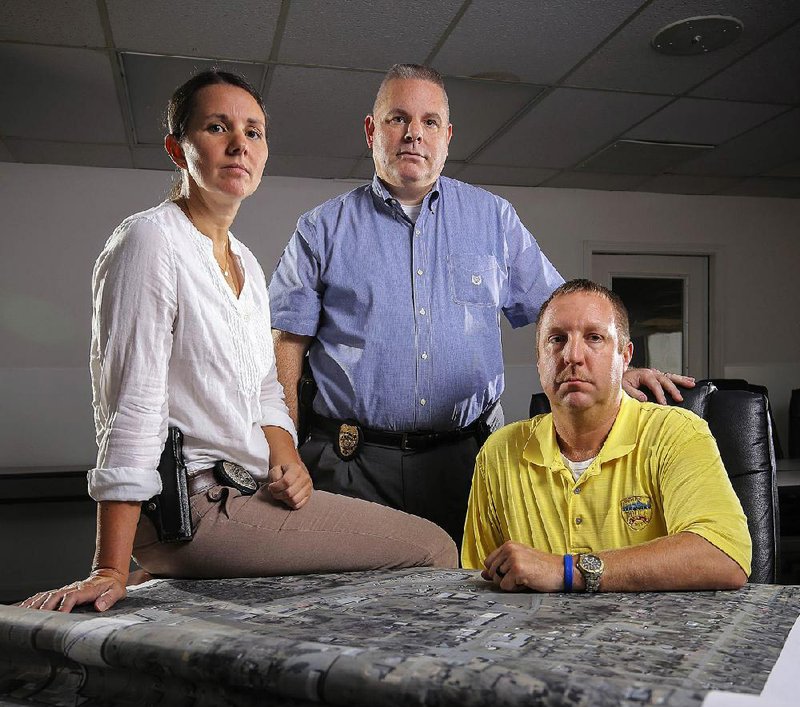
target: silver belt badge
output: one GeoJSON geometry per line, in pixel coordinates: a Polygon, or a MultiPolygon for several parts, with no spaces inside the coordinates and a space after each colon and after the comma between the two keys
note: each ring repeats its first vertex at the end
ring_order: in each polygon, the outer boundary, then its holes
{"type": "Polygon", "coordinates": [[[258,484],[251,474],[244,467],[229,461],[221,461],[214,467],[219,481],[224,484],[235,488],[245,495],[250,495],[254,493],[258,490],[258,484]]]}

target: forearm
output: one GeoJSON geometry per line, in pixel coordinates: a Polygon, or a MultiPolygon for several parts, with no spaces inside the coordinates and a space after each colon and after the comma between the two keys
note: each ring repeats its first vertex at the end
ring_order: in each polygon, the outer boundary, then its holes
{"type": "Polygon", "coordinates": [[[141,509],[141,502],[111,501],[102,501],[98,503],[97,520],[97,527],[96,550],[91,570],[111,570],[120,574],[124,585],[127,579],[134,539],[141,509]]]}
{"type": "Polygon", "coordinates": [[[287,431],[280,427],[274,426],[264,426],[262,429],[267,440],[270,452],[269,463],[270,468],[291,463],[300,463],[300,458],[291,435],[287,431]]]}
{"type": "Polygon", "coordinates": [[[272,329],[276,360],[277,376],[284,392],[284,399],[292,419],[296,426],[299,422],[298,405],[298,384],[301,376],[304,356],[310,345],[312,337],[299,335],[276,329],[272,329]]]}
{"type": "Polygon", "coordinates": [[[313,484],[307,469],[300,458],[292,437],[287,431],[282,428],[274,426],[264,426],[263,430],[270,448],[269,472],[268,476],[269,482],[267,487],[273,498],[287,505],[290,509],[297,510],[306,504],[313,491],[313,484]]]}
{"type": "MultiPolygon", "coordinates": [[[[644,544],[598,553],[605,566],[600,586],[601,591],[662,591],[736,589],[746,583],[746,575],[737,563],[705,539],[691,532],[683,532],[671,536],[660,538],[644,544]]],[[[585,589],[582,575],[576,570],[574,576],[574,587],[577,592],[585,589]]]]}

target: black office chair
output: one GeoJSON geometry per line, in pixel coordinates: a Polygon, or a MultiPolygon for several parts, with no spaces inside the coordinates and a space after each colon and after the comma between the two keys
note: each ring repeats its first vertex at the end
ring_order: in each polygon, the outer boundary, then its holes
{"type": "Polygon", "coordinates": [[[767,400],[768,410],[771,426],[771,433],[775,457],[777,459],[781,459],[784,457],[783,450],[773,414],[772,407],[769,401],[769,395],[767,387],[761,385],[749,383],[747,380],[741,379],[714,378],[709,380],[720,390],[746,390],[763,394],[767,400]]]}
{"type": "MultiPolygon", "coordinates": [[[[776,469],[769,404],[765,394],[749,390],[719,390],[710,379],[697,382],[695,388],[681,391],[685,400],[681,403],[670,403],[689,410],[706,420],[719,448],[721,457],[748,520],[748,526],[753,545],[752,567],[749,582],[754,583],[776,583],[779,548],[779,529],[776,469]]],[[[530,410],[531,416],[550,412],[549,402],[543,392],[532,395],[530,410]]]]}
{"type": "Polygon", "coordinates": [[[800,458],[800,389],[793,389],[790,396],[789,413],[789,423],[788,454],[789,458],[800,458]]]}

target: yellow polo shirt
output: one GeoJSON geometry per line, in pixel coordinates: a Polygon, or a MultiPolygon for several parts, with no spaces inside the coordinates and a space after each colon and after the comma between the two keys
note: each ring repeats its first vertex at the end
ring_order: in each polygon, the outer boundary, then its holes
{"type": "Polygon", "coordinates": [[[512,540],[555,554],[596,552],[626,547],[686,531],[700,535],[735,560],[749,576],[752,550],[746,518],[722,463],[717,446],[705,421],[684,409],[639,402],[623,393],[620,411],[600,453],[576,483],[562,460],[550,414],[511,424],[491,435],[476,459],[462,549],[462,563],[465,568],[482,568],[485,557],[506,541],[512,540]]]}

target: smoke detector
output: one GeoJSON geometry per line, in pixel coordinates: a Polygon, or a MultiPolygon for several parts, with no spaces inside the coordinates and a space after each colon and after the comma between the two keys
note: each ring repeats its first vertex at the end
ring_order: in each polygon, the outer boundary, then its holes
{"type": "Polygon", "coordinates": [[[691,55],[707,53],[726,47],[735,41],[741,36],[744,27],[742,21],[734,17],[717,15],[707,15],[694,17],[671,23],[660,30],[651,40],[651,45],[656,51],[669,55],[691,55]]]}

